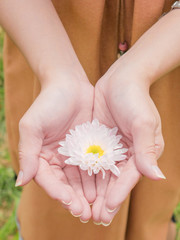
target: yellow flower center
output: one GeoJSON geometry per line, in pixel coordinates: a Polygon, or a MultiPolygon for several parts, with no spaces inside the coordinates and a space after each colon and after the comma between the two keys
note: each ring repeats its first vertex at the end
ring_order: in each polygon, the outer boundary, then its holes
{"type": "Polygon", "coordinates": [[[86,153],[90,153],[97,154],[98,152],[99,156],[98,155],[99,159],[104,153],[104,152],[100,146],[98,145],[93,145],[89,146],[89,147],[86,152],[86,153]]]}

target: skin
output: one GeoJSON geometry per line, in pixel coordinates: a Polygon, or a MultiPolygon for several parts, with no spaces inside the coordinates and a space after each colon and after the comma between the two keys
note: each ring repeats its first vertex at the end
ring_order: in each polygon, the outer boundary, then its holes
{"type": "Polygon", "coordinates": [[[119,209],[121,204],[126,198],[131,190],[137,183],[141,175],[147,176],[149,179],[158,180],[164,178],[162,173],[159,168],[159,175],[152,167],[157,165],[157,161],[163,151],[164,144],[161,127],[161,122],[159,114],[149,94],[149,90],[152,83],[176,67],[180,65],[180,53],[175,51],[179,45],[180,30],[176,27],[176,21],[180,19],[180,11],[174,10],[160,20],[152,27],[135,43],[131,49],[113,64],[107,72],[98,82],[95,88],[95,97],[93,118],[98,118],[100,122],[105,124],[110,127],[118,126],[120,134],[124,135],[124,141],[129,149],[129,158],[128,162],[120,166],[121,176],[117,178],[109,174],[106,178],[106,187],[101,177],[97,176],[96,181],[99,188],[97,188],[97,197],[93,207],[93,218],[95,222],[106,225],[110,223],[119,209]],[[172,49],[169,47],[169,43],[173,41],[172,49]],[[151,72],[146,70],[151,68],[151,72]],[[169,58],[165,58],[168,54],[169,58]],[[167,37],[167,31],[169,34],[167,37]]]}
{"type": "Polygon", "coordinates": [[[86,221],[92,217],[95,222],[109,224],[119,209],[121,204],[138,181],[142,174],[157,181],[162,178],[151,167],[157,165],[157,161],[163,150],[164,144],[161,129],[161,121],[155,105],[149,95],[149,89],[152,83],[176,67],[180,65],[180,56],[179,47],[180,31],[176,23],[180,21],[180,10],[174,10],[161,19],[140,38],[126,54],[114,63],[103,77],[99,80],[94,89],[89,82],[85,73],[81,66],[58,16],[50,0],[25,0],[21,3],[17,0],[0,1],[0,20],[1,24],[24,54],[34,72],[38,77],[42,87],[41,92],[33,104],[20,121],[20,168],[24,173],[18,179],[20,185],[27,184],[32,178],[52,197],[63,203],[63,206],[76,215],[81,215],[81,220],[86,221]],[[81,171],[76,167],[64,167],[62,156],[57,156],[56,149],[60,140],[64,138],[69,128],[95,118],[110,127],[118,126],[120,134],[124,134],[124,144],[129,147],[129,157],[128,161],[118,165],[122,174],[117,178],[107,172],[106,179],[102,181],[101,174],[91,178],[85,173],[81,171]],[[94,202],[91,213],[89,202],[94,202]],[[107,209],[114,210],[110,213],[107,209]]]}
{"type": "Polygon", "coordinates": [[[101,186],[105,186],[101,176],[96,176],[97,187],[99,185],[100,193],[97,188],[97,196],[102,196],[96,199],[93,210],[93,217],[96,222],[101,222],[107,224],[112,221],[112,219],[117,212],[116,209],[119,209],[120,205],[125,199],[131,190],[137,183],[141,175],[144,175],[155,180],[161,179],[156,174],[150,166],[157,165],[157,160],[162,152],[164,144],[161,132],[161,123],[159,115],[149,95],[149,92],[136,82],[133,76],[133,84],[131,79],[127,80],[125,75],[123,78],[123,73],[117,73],[114,70],[111,75],[110,72],[100,79],[96,87],[96,92],[94,112],[94,117],[99,119],[101,123],[103,123],[111,127],[118,126],[119,130],[119,134],[123,135],[124,145],[129,149],[128,156],[128,161],[118,165],[121,173],[119,178],[109,173],[106,178],[106,185],[103,192],[101,186]],[[113,212],[109,213],[107,209],[114,210],[113,212]]]}
{"type": "Polygon", "coordinates": [[[58,154],[57,150],[59,146],[59,141],[63,140],[69,129],[73,129],[77,124],[81,124],[85,121],[91,121],[92,116],[93,96],[93,88],[89,82],[85,82],[78,78],[74,79],[75,76],[67,76],[71,81],[66,81],[58,87],[57,85],[45,88],[42,89],[40,94],[35,101],[22,118],[20,122],[20,141],[19,146],[20,166],[24,173],[23,184],[25,184],[34,177],[34,179],[52,198],[64,203],[67,203],[69,211],[74,215],[78,216],[81,215],[83,219],[89,219],[91,216],[91,212],[89,202],[93,202],[96,196],[94,180],[94,176],[90,177],[86,174],[80,171],[78,167],[71,166],[67,166],[64,162],[63,156],[58,154]]]}
{"type": "Polygon", "coordinates": [[[88,174],[81,171],[76,167],[65,167],[63,163],[64,159],[57,154],[58,142],[63,139],[70,128],[74,128],[77,125],[92,119],[92,113],[94,97],[94,88],[90,83],[76,55],[69,39],[51,1],[45,0],[26,0],[22,3],[17,0],[13,1],[0,1],[0,23],[12,38],[25,56],[34,72],[38,77],[41,84],[41,90],[40,94],[22,118],[19,125],[20,139],[19,147],[20,167],[20,173],[17,180],[17,185],[24,185],[34,178],[35,182],[41,186],[52,198],[61,202],[65,208],[69,210],[74,216],[81,216],[82,220],[87,220],[91,217],[91,213],[89,204],[95,200],[96,196],[95,177],[89,177],[88,174]]]}

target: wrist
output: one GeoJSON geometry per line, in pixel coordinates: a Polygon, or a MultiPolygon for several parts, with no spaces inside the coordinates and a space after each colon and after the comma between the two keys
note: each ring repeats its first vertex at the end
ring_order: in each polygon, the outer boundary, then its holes
{"type": "Polygon", "coordinates": [[[45,88],[50,86],[54,86],[56,87],[64,85],[72,84],[73,82],[88,81],[88,79],[83,69],[75,67],[76,66],[64,66],[60,65],[58,69],[52,68],[48,68],[45,70],[40,72],[38,77],[42,88],[45,88]]]}
{"type": "Polygon", "coordinates": [[[142,67],[138,65],[138,63],[130,61],[129,60],[124,58],[124,55],[123,58],[118,60],[117,61],[113,67],[112,72],[109,78],[108,79],[108,85],[113,85],[118,87],[118,89],[123,89],[129,86],[134,85],[138,86],[147,91],[149,91],[149,89],[152,83],[152,79],[149,72],[145,69],[142,67]]]}

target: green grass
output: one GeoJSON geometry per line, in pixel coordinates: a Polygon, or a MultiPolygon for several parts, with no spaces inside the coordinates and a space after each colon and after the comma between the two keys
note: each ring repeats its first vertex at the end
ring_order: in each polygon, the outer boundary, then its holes
{"type": "Polygon", "coordinates": [[[18,240],[18,233],[15,220],[15,215],[16,207],[20,198],[21,188],[14,188],[15,182],[15,176],[14,172],[10,166],[10,159],[6,141],[6,128],[5,124],[4,103],[4,84],[3,63],[2,59],[3,49],[3,32],[0,27],[0,240],[18,240]]]}
{"type": "Polygon", "coordinates": [[[15,219],[16,214],[15,213],[16,209],[20,196],[21,189],[20,188],[16,188],[14,187],[15,181],[15,175],[12,169],[13,168],[8,167],[0,166],[0,177],[1,175],[0,182],[0,187],[1,191],[0,198],[0,227],[1,225],[0,232],[0,240],[15,239],[14,237],[18,235],[15,219]]]}
{"type": "Polygon", "coordinates": [[[177,235],[176,239],[179,240],[180,240],[180,203],[179,203],[174,212],[177,223],[176,226],[177,231],[177,235]]]}
{"type": "MultiPolygon", "coordinates": [[[[7,147],[6,140],[5,116],[4,111],[4,88],[3,83],[4,85],[3,64],[2,58],[3,38],[3,32],[0,27],[0,240],[18,240],[18,233],[15,221],[16,209],[19,199],[21,191],[21,188],[14,188],[15,182],[15,176],[14,172],[10,166],[9,159],[10,159],[7,147]]],[[[177,221],[177,235],[176,240],[180,240],[180,202],[175,210],[175,217],[177,221]]]]}
{"type": "Polygon", "coordinates": [[[5,131],[5,125],[4,108],[4,89],[3,85],[4,81],[3,66],[2,55],[3,37],[3,32],[1,28],[0,29],[0,144],[4,143],[3,142],[5,131]]]}

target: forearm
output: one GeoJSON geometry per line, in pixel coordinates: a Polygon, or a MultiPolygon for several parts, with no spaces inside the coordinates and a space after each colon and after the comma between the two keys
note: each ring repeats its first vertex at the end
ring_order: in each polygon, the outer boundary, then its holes
{"type": "Polygon", "coordinates": [[[145,81],[150,86],[153,82],[169,72],[170,71],[180,65],[180,29],[179,25],[180,21],[180,10],[177,9],[170,12],[163,17],[146,32],[142,36],[133,46],[130,50],[119,59],[119,65],[121,69],[126,69],[127,72],[131,72],[137,76],[145,81]]]}
{"type": "Polygon", "coordinates": [[[39,77],[40,81],[44,81],[47,75],[58,72],[61,69],[63,73],[70,69],[75,69],[80,72],[83,72],[82,68],[74,51],[70,41],[64,28],[57,14],[51,1],[49,0],[25,0],[21,1],[17,0],[7,0],[3,1],[0,1],[0,23],[5,30],[10,36],[16,44],[20,49],[28,61],[35,74],[39,77]]]}

